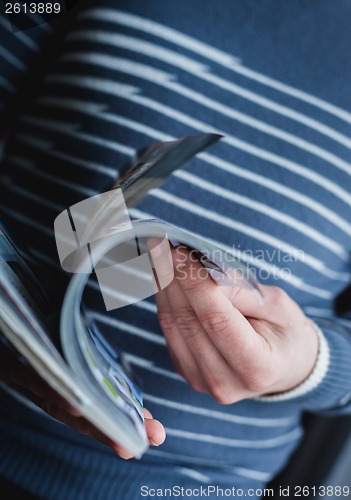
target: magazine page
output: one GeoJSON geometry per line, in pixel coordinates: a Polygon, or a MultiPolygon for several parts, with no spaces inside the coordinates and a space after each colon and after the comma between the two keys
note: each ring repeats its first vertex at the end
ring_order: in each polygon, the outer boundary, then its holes
{"type": "Polygon", "coordinates": [[[122,189],[126,205],[128,208],[132,207],[147,194],[150,190],[159,186],[170,176],[172,172],[184,164],[197,154],[222,138],[220,134],[208,133],[186,136],[178,140],[166,142],[157,142],[141,151],[132,167],[118,181],[111,189],[122,189]]]}
{"type": "Polygon", "coordinates": [[[236,258],[193,234],[167,224],[160,220],[131,221],[128,210],[151,189],[162,184],[171,172],[204,148],[221,137],[214,134],[202,134],[164,143],[157,143],[146,149],[122,178],[110,191],[93,196],[70,207],[57,217],[54,224],[57,248],[62,267],[73,274],[62,305],[60,326],[61,343],[65,358],[93,399],[106,414],[112,411],[119,412],[119,423],[125,431],[122,444],[126,449],[135,450],[143,443],[148,447],[143,422],[142,395],[134,376],[123,361],[123,354],[111,349],[100,334],[97,327],[87,316],[84,309],[83,293],[90,276],[95,274],[107,311],[124,307],[154,295],[169,284],[173,278],[173,269],[171,257],[171,248],[182,244],[196,252],[196,257],[203,265],[214,280],[220,285],[247,287],[258,292],[258,287],[249,275],[246,267],[236,258]],[[164,273],[164,263],[168,263],[168,271],[164,273]],[[157,251],[156,247],[163,252],[162,259],[157,251]],[[155,243],[150,248],[151,238],[155,243]]]}
{"type": "MultiPolygon", "coordinates": [[[[45,293],[40,294],[40,283],[22,258],[3,227],[1,227],[0,238],[0,330],[6,338],[47,383],[109,437],[137,456],[141,455],[148,446],[143,417],[142,395],[132,372],[123,359],[123,354],[109,351],[96,327],[82,311],[82,293],[84,282],[69,288],[76,294],[73,301],[68,293],[65,302],[69,307],[63,307],[60,330],[70,336],[67,343],[63,338],[64,351],[69,363],[64,360],[51,340],[45,319],[45,293]]],[[[118,191],[120,185],[127,194],[128,203],[131,207],[152,188],[161,184],[173,170],[220,137],[215,134],[201,134],[166,143],[156,143],[142,153],[128,172],[113,189],[118,191]]],[[[115,222],[118,209],[114,202],[115,196],[106,196],[103,205],[95,205],[89,214],[95,224],[89,224],[89,229],[98,227],[100,231],[110,230],[111,219],[115,222]]],[[[75,265],[89,254],[76,252],[72,270],[72,262],[68,262],[68,270],[76,272],[75,265]]],[[[87,276],[91,270],[90,263],[81,272],[87,276]]],[[[62,234],[56,225],[56,236],[62,234]]],[[[128,223],[123,229],[131,229],[128,223]]],[[[100,233],[94,238],[99,239],[100,233]]]]}
{"type": "MultiPolygon", "coordinates": [[[[144,452],[148,445],[145,429],[143,423],[141,400],[137,388],[134,386],[133,396],[120,381],[121,379],[117,369],[117,361],[114,369],[111,355],[108,364],[104,356],[96,357],[92,338],[96,342],[96,334],[86,338],[85,353],[90,353],[90,358],[95,365],[95,372],[103,373],[111,394],[116,394],[115,400],[110,399],[92,374],[94,369],[86,370],[91,377],[81,380],[75,369],[67,364],[51,341],[49,332],[40,314],[41,305],[37,304],[30,293],[37,284],[35,278],[11,242],[3,227],[0,232],[0,332],[18,353],[18,357],[26,362],[62,397],[108,437],[117,442],[137,456],[144,452]],[[138,412],[133,413],[130,409],[138,407],[138,412]]],[[[131,386],[133,380],[128,379],[131,386]]],[[[123,373],[121,366],[119,371],[123,373]]]]}
{"type": "Polygon", "coordinates": [[[51,341],[40,313],[44,300],[38,291],[40,288],[30,270],[8,237],[3,227],[0,228],[0,331],[17,350],[42,377],[45,381],[73,405],[84,404],[85,397],[74,378],[74,374],[64,361],[54,345],[51,341]],[[34,300],[38,297],[43,300],[40,304],[34,300]]]}
{"type": "MultiPolygon", "coordinates": [[[[169,284],[173,277],[173,268],[169,253],[174,246],[183,245],[196,251],[196,257],[219,286],[244,287],[256,293],[260,293],[257,283],[252,279],[246,266],[236,258],[208,241],[174,226],[167,224],[160,220],[151,219],[131,222],[132,227],[112,226],[110,235],[95,242],[85,260],[92,260],[94,269],[107,310],[118,309],[153,295],[169,284]],[[156,246],[163,251],[163,255],[155,251],[156,246]],[[165,273],[165,261],[169,270],[165,273]],[[139,279],[142,272],[144,279],[139,279]]],[[[108,344],[84,309],[83,293],[90,276],[86,271],[87,262],[82,259],[81,265],[71,279],[63,302],[61,314],[61,341],[66,360],[78,376],[92,398],[106,414],[114,411],[119,413],[119,425],[127,431],[123,437],[123,447],[134,451],[142,441],[147,447],[142,410],[142,395],[133,375],[123,361],[123,353],[119,353],[108,344]]]]}

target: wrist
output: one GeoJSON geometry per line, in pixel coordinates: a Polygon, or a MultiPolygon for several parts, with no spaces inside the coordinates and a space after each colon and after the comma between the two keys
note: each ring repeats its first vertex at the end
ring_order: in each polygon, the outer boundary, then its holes
{"type": "Polygon", "coordinates": [[[289,400],[299,397],[306,394],[316,388],[322,381],[326,375],[329,367],[330,359],[329,347],[323,333],[317,324],[311,320],[309,320],[318,339],[318,353],[313,367],[309,374],[304,378],[302,382],[290,389],[285,391],[277,391],[254,398],[261,401],[274,402],[289,400]]]}

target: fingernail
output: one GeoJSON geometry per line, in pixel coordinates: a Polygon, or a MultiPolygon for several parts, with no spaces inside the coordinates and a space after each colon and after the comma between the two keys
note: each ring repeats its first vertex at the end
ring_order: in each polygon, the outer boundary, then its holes
{"type": "Polygon", "coordinates": [[[160,445],[156,443],[151,439],[150,440],[150,444],[157,447],[158,446],[160,445]]]}

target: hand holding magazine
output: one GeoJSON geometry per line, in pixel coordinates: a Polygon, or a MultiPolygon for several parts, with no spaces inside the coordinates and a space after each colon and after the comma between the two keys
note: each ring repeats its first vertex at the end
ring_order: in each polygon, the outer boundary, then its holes
{"type": "Polygon", "coordinates": [[[142,393],[133,373],[125,360],[122,352],[118,352],[109,345],[84,310],[83,291],[92,272],[97,277],[107,310],[116,309],[155,294],[172,280],[173,274],[164,275],[158,263],[161,248],[164,260],[170,257],[170,248],[181,244],[196,251],[196,255],[213,279],[220,285],[241,286],[258,291],[255,281],[250,277],[248,269],[238,259],[196,235],[156,219],[133,221],[129,220],[128,211],[153,188],[163,183],[174,170],[220,137],[214,134],[188,136],[176,141],[154,144],[143,152],[136,162],[110,191],[76,204],[60,214],[55,221],[55,233],[58,252],[63,269],[73,273],[67,289],[60,314],[60,346],[55,345],[44,313],[46,298],[35,275],[14,245],[5,229],[0,226],[0,334],[3,341],[8,344],[65,400],[108,438],[116,442],[135,456],[141,456],[149,445],[145,428],[142,393]],[[141,281],[137,280],[140,273],[149,277],[141,281]]]}

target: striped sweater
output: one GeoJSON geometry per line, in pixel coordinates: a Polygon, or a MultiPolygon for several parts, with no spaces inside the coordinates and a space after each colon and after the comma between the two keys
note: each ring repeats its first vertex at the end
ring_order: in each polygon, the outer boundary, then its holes
{"type": "Polygon", "coordinates": [[[13,34],[5,17],[0,17],[0,99],[1,133],[5,140],[1,171],[1,216],[26,253],[43,265],[54,282],[65,287],[67,276],[59,269],[52,224],[59,212],[76,202],[109,189],[139,149],[155,141],[163,141],[198,132],[223,133],[223,139],[173,174],[162,187],[155,189],[130,212],[133,218],[157,217],[209,239],[244,260],[262,283],[283,287],[320,328],[328,346],[329,366],[318,386],[281,401],[246,400],[222,407],[208,395],[197,393],[173,369],[158,322],[153,297],[107,314],[94,281],[88,282],[85,299],[91,315],[109,341],[121,347],[142,381],[145,405],[166,426],[167,438],[162,447],[149,449],[141,459],[124,462],[99,443],[46,416],[22,396],[3,386],[0,416],[0,474],[42,498],[64,499],[91,498],[141,499],[141,487],[162,488],[178,485],[191,489],[210,484],[226,488],[262,488],[284,466],[302,438],[301,416],[306,411],[328,414],[351,413],[351,320],[335,313],[337,297],[350,285],[351,215],[351,106],[349,88],[351,65],[348,50],[351,42],[347,19],[350,9],[347,0],[310,2],[209,1],[145,2],[134,0],[87,2],[60,22],[13,34]]]}

